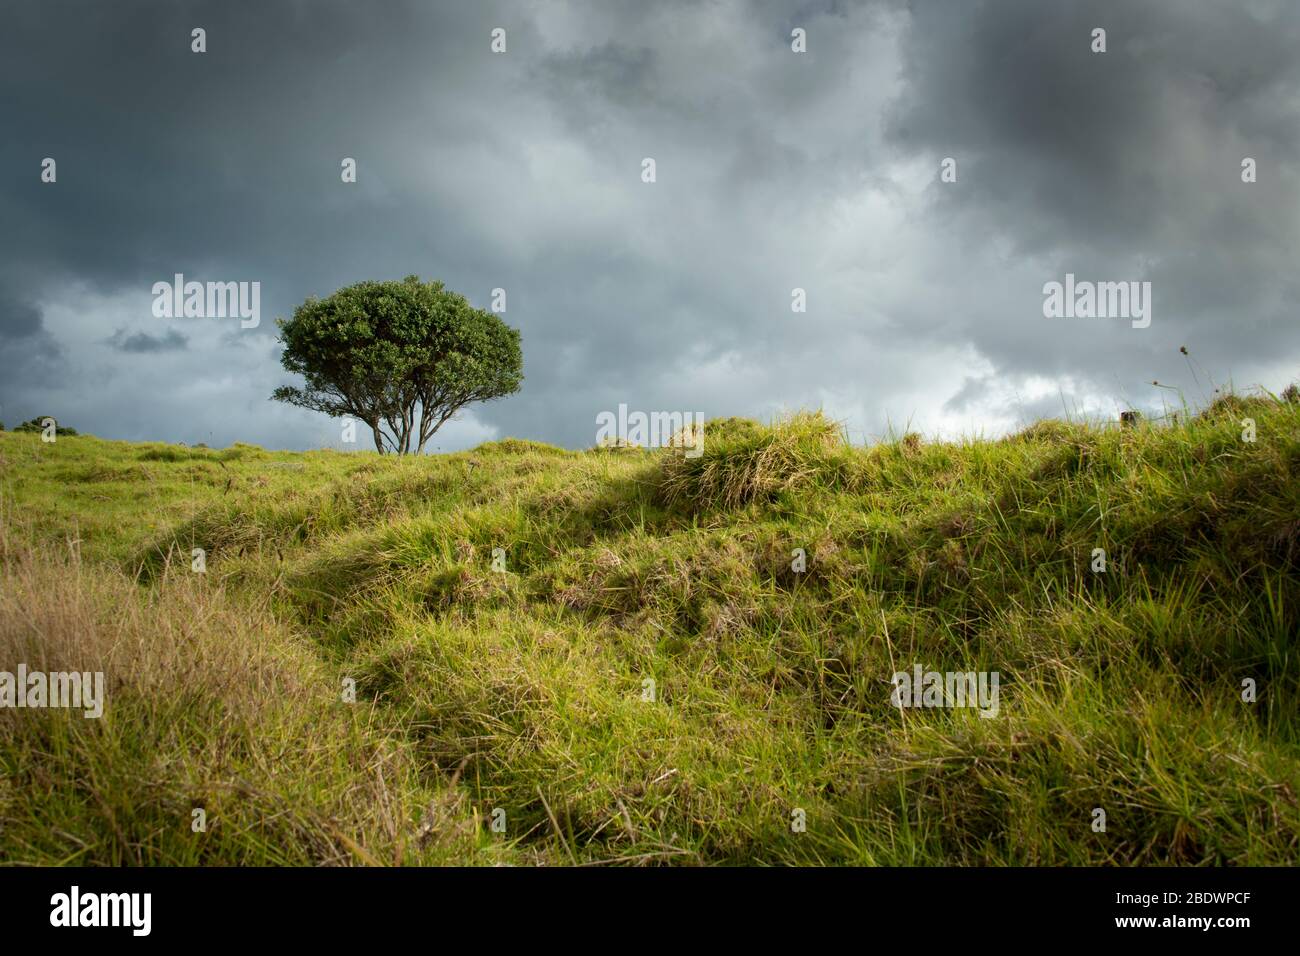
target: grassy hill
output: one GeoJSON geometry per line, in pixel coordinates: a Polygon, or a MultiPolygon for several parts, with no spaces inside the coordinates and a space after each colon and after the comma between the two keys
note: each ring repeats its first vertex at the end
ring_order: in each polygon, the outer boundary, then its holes
{"type": "Polygon", "coordinates": [[[766,426],[736,419],[708,423],[703,457],[627,449],[570,452],[516,439],[412,461],[333,452],[275,453],[240,444],[224,450],[0,433],[0,665],[105,671],[108,703],[100,721],[61,711],[0,711],[0,861],[24,863],[243,863],[1286,864],[1300,859],[1297,625],[1300,621],[1300,404],[1230,396],[1194,418],[1122,429],[1047,421],[1003,440],[931,445],[912,436],[868,448],[846,446],[836,425],[812,414],[766,426]],[[916,667],[999,673],[998,715],[960,707],[901,709],[890,705],[891,675],[916,667]],[[193,809],[206,811],[206,832],[192,831],[193,809]],[[192,571],[194,548],[205,551],[206,572],[192,571]],[[1242,440],[1245,417],[1256,421],[1256,441],[1242,440]]]}

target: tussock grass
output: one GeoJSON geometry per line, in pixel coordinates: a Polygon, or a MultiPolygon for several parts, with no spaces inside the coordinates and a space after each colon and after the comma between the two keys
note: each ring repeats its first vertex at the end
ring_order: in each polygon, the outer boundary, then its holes
{"type": "Polygon", "coordinates": [[[1293,864],[1300,856],[1297,628],[1300,609],[1300,402],[1234,395],[1197,414],[1121,428],[1049,420],[997,441],[929,442],[910,435],[866,448],[849,446],[837,424],[813,413],[765,424],[733,419],[707,423],[703,456],[688,459],[680,449],[569,452],[513,439],[450,455],[398,461],[370,454],[242,452],[143,458],[142,447],[74,437],[43,447],[35,436],[0,435],[0,483],[13,531],[6,561],[3,631],[23,655],[73,653],[69,635],[128,607],[124,637],[87,643],[117,678],[110,749],[90,729],[46,711],[5,724],[0,853],[19,862],[442,862],[961,864],[1293,864]],[[891,675],[919,664],[927,670],[1000,673],[997,717],[966,708],[898,709],[890,705],[891,675]],[[196,796],[220,802],[226,843],[191,839],[187,809],[196,796]],[[337,703],[341,676],[357,680],[358,704],[337,703]],[[188,573],[192,547],[208,552],[208,574],[188,573]],[[505,811],[506,833],[490,832],[492,810],[505,811]],[[1243,417],[1256,422],[1256,442],[1242,441],[1243,417]],[[1106,810],[1107,832],[1092,831],[1094,809],[1106,810]],[[60,624],[68,593],[86,595],[60,624]],[[81,562],[49,558],[76,547],[81,562]]]}
{"type": "Polygon", "coordinates": [[[843,436],[840,427],[819,413],[802,413],[780,420],[768,428],[757,427],[757,423],[734,419],[705,424],[705,450],[696,457],[688,457],[679,451],[663,461],[660,480],[660,498],[668,505],[683,504],[692,509],[734,508],[757,501],[768,501],[781,491],[808,482],[815,476],[824,479],[832,468],[832,455],[843,448],[843,436]]]}

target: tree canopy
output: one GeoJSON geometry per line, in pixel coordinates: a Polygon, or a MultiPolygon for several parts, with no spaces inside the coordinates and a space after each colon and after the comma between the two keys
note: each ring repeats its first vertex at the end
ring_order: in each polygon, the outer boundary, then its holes
{"type": "Polygon", "coordinates": [[[338,417],[351,416],[370,427],[377,451],[403,454],[421,451],[431,436],[463,407],[474,402],[492,400],[518,391],[523,377],[519,332],[492,314],[472,307],[464,297],[445,288],[441,281],[423,282],[414,274],[401,281],[365,281],[341,289],[324,299],[311,298],[296,308],[291,319],[279,321],[283,368],[305,377],[305,387],[277,387],[271,398],[338,417]]]}

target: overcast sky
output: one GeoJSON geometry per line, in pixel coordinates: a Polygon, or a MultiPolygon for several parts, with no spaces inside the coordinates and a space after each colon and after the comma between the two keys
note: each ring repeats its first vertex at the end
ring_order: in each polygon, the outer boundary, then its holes
{"type": "Polygon", "coordinates": [[[862,441],[905,426],[932,435],[996,435],[1042,416],[1097,415],[1179,399],[1152,380],[1180,387],[1193,404],[1224,382],[1277,389],[1300,377],[1300,324],[1296,309],[1300,218],[1300,4],[1279,0],[819,2],[381,2],[5,2],[0,20],[0,417],[8,426],[43,413],[102,437],[304,448],[339,444],[338,422],[268,400],[274,387],[294,381],[279,365],[275,323],[304,299],[364,279],[437,278],[486,309],[495,287],[507,290],[506,321],[521,330],[526,378],[520,394],[466,411],[430,442],[445,451],[508,435],[589,447],[601,410],[676,411],[769,418],[785,409],[824,407],[862,441]],[[260,281],[261,326],[244,330],[237,319],[155,318],[151,286],[179,272],[196,281],[260,281]],[[1043,285],[1069,273],[1081,280],[1151,282],[1151,325],[1137,329],[1125,318],[1045,318],[1043,285]],[[357,183],[340,181],[344,157],[357,160],[357,183]],[[207,53],[191,52],[193,28],[206,29],[207,53]],[[56,182],[41,182],[43,158],[56,159],[56,182]],[[806,290],[807,312],[792,312],[792,289],[806,290]],[[1257,182],[1242,182],[1243,158],[1256,160],[1257,182]],[[956,160],[956,183],[940,179],[944,158],[956,160]],[[490,49],[495,27],[505,29],[506,53],[490,49]],[[656,160],[656,182],[641,181],[645,157],[656,160]],[[806,30],[806,53],[791,50],[794,29],[806,30]],[[1097,27],[1106,29],[1106,53],[1092,52],[1097,27]]]}

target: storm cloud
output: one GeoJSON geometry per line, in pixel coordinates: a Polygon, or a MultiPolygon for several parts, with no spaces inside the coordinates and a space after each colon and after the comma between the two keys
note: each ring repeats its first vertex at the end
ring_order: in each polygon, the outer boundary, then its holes
{"type": "Polygon", "coordinates": [[[142,354],[180,350],[187,347],[188,339],[175,329],[169,329],[161,336],[152,335],[147,332],[137,332],[128,334],[125,329],[118,329],[106,342],[113,348],[122,352],[142,354]]]}
{"type": "Polygon", "coordinates": [[[1195,402],[1224,382],[1280,388],[1300,374],[1300,326],[1292,318],[1300,235],[1300,6],[1267,0],[1122,2],[606,3],[402,2],[14,2],[0,37],[0,80],[7,134],[0,143],[0,402],[14,421],[43,413],[105,437],[311,448],[338,444],[338,423],[267,399],[289,376],[279,366],[273,318],[356,280],[417,275],[442,280],[483,308],[505,288],[508,322],[522,330],[526,380],[521,394],[468,410],[430,443],[444,450],[510,434],[579,447],[593,443],[597,413],[619,407],[766,418],[785,409],[822,406],[861,439],[902,427],[935,433],[997,433],[1039,416],[1158,408],[1174,385],[1195,402]],[[1044,317],[1043,286],[1068,274],[1095,281],[1151,281],[1153,322],[1142,330],[1121,319],[1044,317]],[[150,288],[178,273],[199,281],[260,282],[263,321],[154,318],[150,288]],[[357,183],[341,182],[343,159],[357,160],[357,183]],[[506,53],[491,52],[491,30],[506,30],[506,53]],[[192,29],[206,30],[206,53],[191,52],[192,29]],[[805,290],[807,312],[792,312],[792,290],[805,290]],[[645,157],[656,160],[656,182],[641,181],[645,157]],[[793,30],[806,31],[807,52],[791,50],[793,30]],[[42,182],[43,159],[56,160],[56,181],[42,182]],[[1106,30],[1106,52],[1093,52],[1095,28],[1106,30]],[[1244,159],[1254,160],[1257,181],[1242,182],[1244,159]]]}

